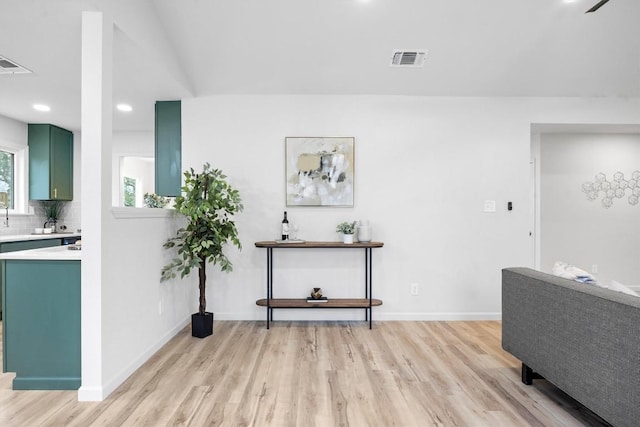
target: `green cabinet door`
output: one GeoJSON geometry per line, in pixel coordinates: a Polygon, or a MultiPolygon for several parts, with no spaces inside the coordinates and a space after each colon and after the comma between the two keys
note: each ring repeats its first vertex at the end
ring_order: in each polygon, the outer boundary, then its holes
{"type": "Polygon", "coordinates": [[[53,126],[51,130],[51,190],[53,193],[53,199],[58,200],[73,200],[73,134],[66,130],[53,126]]]}
{"type": "Polygon", "coordinates": [[[157,101],[155,107],[155,190],[156,194],[164,196],[180,196],[182,171],[181,160],[181,101],[157,101]]]}
{"type": "Polygon", "coordinates": [[[29,194],[31,200],[58,200],[69,201],[73,199],[73,133],[69,131],[50,124],[28,124],[29,163],[29,194]]]}

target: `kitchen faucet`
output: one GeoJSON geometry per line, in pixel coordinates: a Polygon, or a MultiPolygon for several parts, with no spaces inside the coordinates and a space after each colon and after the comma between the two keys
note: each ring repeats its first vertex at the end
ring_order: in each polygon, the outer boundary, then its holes
{"type": "Polygon", "coordinates": [[[0,208],[4,207],[5,209],[5,219],[3,223],[3,224],[5,227],[9,227],[9,223],[8,208],[9,208],[8,204],[7,204],[0,202],[0,208]]]}
{"type": "Polygon", "coordinates": [[[51,218],[44,222],[43,228],[49,228],[53,229],[51,230],[54,234],[57,230],[56,229],[56,224],[57,224],[56,220],[52,220],[51,218]]]}
{"type": "Polygon", "coordinates": [[[5,218],[4,225],[5,227],[9,227],[9,218],[8,214],[9,204],[9,194],[5,191],[1,192],[0,193],[0,209],[5,207],[5,218]]]}

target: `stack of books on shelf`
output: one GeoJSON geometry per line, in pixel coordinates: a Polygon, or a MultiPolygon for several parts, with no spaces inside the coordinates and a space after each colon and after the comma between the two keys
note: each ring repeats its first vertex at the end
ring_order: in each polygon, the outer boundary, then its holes
{"type": "Polygon", "coordinates": [[[307,302],[310,303],[324,303],[328,301],[327,297],[324,296],[319,298],[318,299],[310,297],[307,297],[307,302]]]}

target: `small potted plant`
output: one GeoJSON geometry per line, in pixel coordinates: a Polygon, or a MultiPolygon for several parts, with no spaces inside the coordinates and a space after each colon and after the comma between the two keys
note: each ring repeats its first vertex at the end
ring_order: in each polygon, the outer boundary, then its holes
{"type": "Polygon", "coordinates": [[[346,244],[353,244],[353,236],[356,230],[356,221],[351,222],[343,222],[337,225],[336,230],[337,232],[342,233],[343,237],[343,242],[346,244]]]}
{"type": "Polygon", "coordinates": [[[45,226],[48,225],[48,228],[51,228],[51,232],[54,233],[58,230],[56,229],[58,221],[61,217],[64,206],[64,202],[57,200],[50,200],[46,201],[41,201],[41,206],[43,214],[46,219],[45,226]]]}
{"type": "Polygon", "coordinates": [[[145,193],[143,197],[144,203],[146,207],[151,208],[163,208],[169,203],[169,199],[154,193],[145,193]]]}

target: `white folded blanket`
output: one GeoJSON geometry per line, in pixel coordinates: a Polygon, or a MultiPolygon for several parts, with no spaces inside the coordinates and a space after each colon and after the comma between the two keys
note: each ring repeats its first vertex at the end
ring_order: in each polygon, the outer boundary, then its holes
{"type": "Polygon", "coordinates": [[[629,295],[640,296],[639,294],[626,286],[614,280],[613,280],[608,284],[598,282],[594,276],[587,272],[579,268],[561,261],[557,261],[554,265],[552,271],[554,275],[576,281],[583,283],[595,285],[602,288],[624,293],[629,295]]]}
{"type": "Polygon", "coordinates": [[[590,284],[597,284],[597,281],[595,277],[589,273],[573,265],[564,262],[558,261],[554,265],[552,271],[554,275],[572,280],[590,284]]]}

